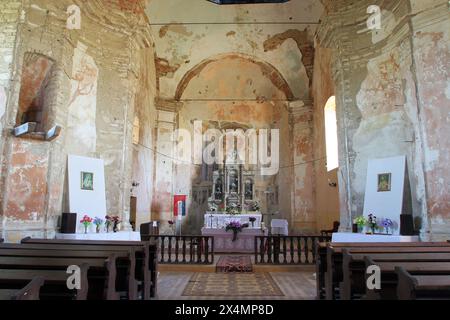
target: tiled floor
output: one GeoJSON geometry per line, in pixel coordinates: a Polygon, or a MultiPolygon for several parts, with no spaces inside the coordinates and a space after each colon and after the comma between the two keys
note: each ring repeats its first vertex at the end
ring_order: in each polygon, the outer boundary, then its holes
{"type": "MultiPolygon", "coordinates": [[[[313,272],[270,272],[270,274],[284,294],[284,296],[273,296],[255,297],[253,296],[239,297],[240,300],[244,300],[248,299],[255,300],[311,300],[315,299],[316,292],[315,287],[315,281],[313,272]]],[[[161,272],[159,276],[158,287],[158,298],[162,300],[207,300],[222,299],[220,300],[236,299],[232,297],[219,297],[221,298],[206,296],[191,296],[187,297],[182,295],[183,291],[194,272],[161,272]]]]}

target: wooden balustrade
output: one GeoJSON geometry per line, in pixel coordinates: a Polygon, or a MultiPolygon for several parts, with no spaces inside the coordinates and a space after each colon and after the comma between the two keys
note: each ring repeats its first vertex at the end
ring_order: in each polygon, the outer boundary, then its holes
{"type": "Polygon", "coordinates": [[[143,241],[150,241],[156,243],[158,246],[158,250],[159,254],[158,261],[161,264],[214,264],[214,237],[204,236],[180,236],[170,235],[148,236],[142,235],[141,237],[143,241]]]}
{"type": "Polygon", "coordinates": [[[255,264],[267,264],[290,265],[311,265],[315,263],[316,259],[316,247],[318,242],[326,242],[331,241],[331,237],[325,236],[318,236],[314,235],[310,236],[306,235],[300,236],[259,236],[255,237],[255,264]]]}

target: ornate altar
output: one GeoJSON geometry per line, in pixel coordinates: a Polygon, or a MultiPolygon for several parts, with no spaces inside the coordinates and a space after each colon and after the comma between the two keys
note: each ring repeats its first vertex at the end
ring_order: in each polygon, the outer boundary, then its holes
{"type": "MultiPolygon", "coordinates": [[[[246,212],[259,212],[259,201],[255,197],[255,172],[251,170],[245,170],[244,165],[232,163],[234,164],[227,164],[217,165],[213,173],[213,190],[212,195],[208,201],[209,211],[211,212],[235,214],[246,212]]],[[[236,157],[235,152],[233,157],[236,157]]]]}

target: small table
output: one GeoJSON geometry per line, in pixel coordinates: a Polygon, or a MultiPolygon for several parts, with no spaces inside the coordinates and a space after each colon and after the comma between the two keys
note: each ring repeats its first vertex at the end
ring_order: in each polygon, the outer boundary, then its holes
{"type": "Polygon", "coordinates": [[[232,241],[233,237],[233,232],[231,231],[228,232],[223,229],[203,228],[202,233],[203,236],[210,236],[214,237],[214,253],[254,253],[255,239],[256,236],[268,236],[268,232],[267,228],[263,233],[263,230],[259,228],[246,228],[237,234],[237,241],[232,241]]]}
{"type": "Polygon", "coordinates": [[[140,232],[122,231],[121,232],[99,233],[91,233],[84,234],[82,233],[68,234],[56,233],[56,239],[79,240],[87,240],[110,241],[141,241],[140,232]]]}
{"type": "Polygon", "coordinates": [[[333,233],[332,238],[332,243],[371,243],[369,242],[378,243],[386,243],[393,242],[391,243],[406,242],[420,242],[419,236],[408,236],[386,235],[377,234],[373,235],[369,235],[360,233],[333,233]]]}

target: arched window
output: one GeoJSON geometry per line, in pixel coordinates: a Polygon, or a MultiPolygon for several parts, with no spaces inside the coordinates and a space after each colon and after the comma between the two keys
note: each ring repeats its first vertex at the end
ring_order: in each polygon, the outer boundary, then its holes
{"type": "Polygon", "coordinates": [[[325,122],[326,144],[327,166],[327,170],[331,171],[339,167],[338,156],[338,146],[337,129],[336,106],[335,96],[331,96],[327,102],[324,109],[325,122]]]}

